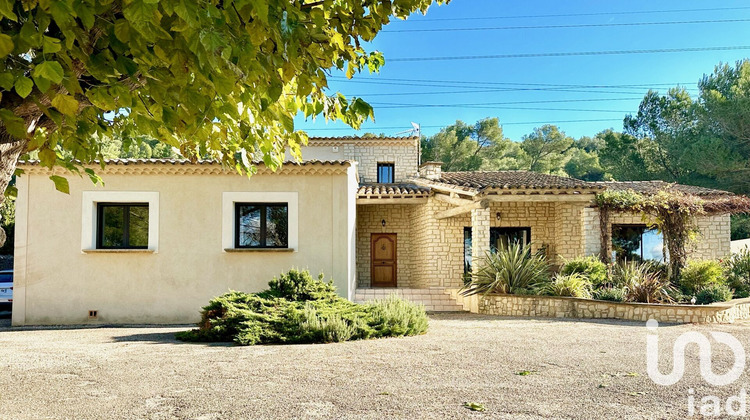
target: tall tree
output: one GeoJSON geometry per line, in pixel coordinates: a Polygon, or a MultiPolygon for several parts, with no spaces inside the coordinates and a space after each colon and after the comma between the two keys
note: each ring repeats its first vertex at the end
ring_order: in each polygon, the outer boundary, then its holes
{"type": "Polygon", "coordinates": [[[642,180],[657,179],[655,173],[654,164],[651,159],[652,155],[648,149],[649,144],[631,135],[610,130],[606,130],[596,135],[603,140],[604,145],[599,151],[598,155],[603,168],[616,180],[642,180]]]}
{"type": "Polygon", "coordinates": [[[501,159],[506,151],[510,146],[511,141],[504,137],[498,118],[486,118],[471,125],[459,120],[454,124],[445,128],[431,137],[422,138],[422,161],[434,160],[443,162],[443,169],[447,171],[466,171],[477,170],[491,164],[493,160],[501,159]]]}
{"type": "Polygon", "coordinates": [[[538,172],[553,172],[561,168],[565,159],[564,153],[572,146],[574,140],[569,137],[556,126],[547,124],[535,129],[531,134],[524,136],[521,143],[521,147],[528,157],[528,162],[527,169],[538,172]]]}
{"type": "Polygon", "coordinates": [[[689,145],[701,136],[704,127],[698,117],[698,106],[692,99],[687,91],[681,87],[669,89],[668,94],[661,96],[658,92],[650,90],[641,102],[637,116],[629,115],[625,117],[624,124],[626,133],[650,143],[649,152],[653,153],[651,157],[659,167],[663,177],[674,183],[689,178],[693,170],[685,164],[684,159],[689,145]]]}
{"type": "Polygon", "coordinates": [[[711,75],[704,75],[698,85],[700,90],[701,116],[713,135],[715,156],[705,162],[712,174],[719,179],[722,186],[744,194],[750,194],[750,60],[745,59],[732,66],[725,64],[718,64],[711,75]]]}
{"type": "Polygon", "coordinates": [[[568,159],[563,168],[566,174],[572,177],[587,181],[602,181],[605,177],[605,172],[599,161],[599,157],[595,151],[587,152],[586,150],[577,148],[571,148],[568,153],[568,159]]]}
{"type": "MultiPolygon", "coordinates": [[[[36,150],[43,167],[59,165],[75,171],[83,163],[102,157],[101,140],[117,133],[148,136],[175,148],[186,158],[210,157],[241,172],[252,172],[257,159],[274,169],[282,163],[287,147],[296,157],[307,136],[294,128],[293,117],[298,114],[342,121],[356,128],[374,112],[361,98],[347,99],[339,93],[327,95],[327,71],[340,68],[350,77],[363,70],[377,71],[385,60],[379,52],[368,53],[360,43],[370,41],[393,18],[404,19],[415,11],[425,12],[433,0],[208,0],[201,2],[182,0],[36,0],[20,1],[0,0],[0,189],[5,190],[21,154],[36,150]]],[[[61,177],[52,178],[60,190],[67,190],[67,182],[61,177]]],[[[92,170],[85,170],[95,180],[92,170]]]]}

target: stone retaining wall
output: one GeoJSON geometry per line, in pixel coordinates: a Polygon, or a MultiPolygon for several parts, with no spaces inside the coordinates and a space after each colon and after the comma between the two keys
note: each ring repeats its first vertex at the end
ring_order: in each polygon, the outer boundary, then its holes
{"type": "Polygon", "coordinates": [[[736,300],[708,305],[669,305],[634,303],[622,303],[564,297],[497,295],[462,297],[455,288],[449,292],[465,310],[481,314],[505,316],[560,318],[613,319],[641,321],[652,319],[666,323],[732,323],[736,320],[750,319],[750,298],[736,300]]]}

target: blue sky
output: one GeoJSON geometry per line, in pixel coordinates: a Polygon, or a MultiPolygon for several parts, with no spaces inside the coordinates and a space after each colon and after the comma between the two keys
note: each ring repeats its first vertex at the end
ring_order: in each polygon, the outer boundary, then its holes
{"type": "Polygon", "coordinates": [[[671,86],[682,84],[695,94],[698,80],[720,62],[733,62],[750,56],[750,47],[739,50],[641,54],[526,57],[468,60],[398,61],[411,58],[501,55],[750,46],[750,1],[654,1],[636,0],[625,2],[581,0],[567,1],[454,0],[446,6],[432,6],[426,16],[414,15],[406,21],[394,21],[367,48],[382,51],[387,61],[379,74],[361,74],[348,81],[340,74],[334,73],[329,85],[348,96],[360,96],[374,106],[376,121],[365,124],[359,133],[343,124],[306,121],[301,116],[296,119],[297,128],[307,130],[311,136],[336,136],[360,134],[367,131],[392,135],[410,128],[412,120],[422,125],[422,134],[430,135],[459,119],[471,123],[486,117],[498,117],[508,138],[516,140],[544,123],[554,123],[572,137],[591,135],[608,128],[622,130],[622,119],[627,112],[635,113],[644,94],[651,88],[664,92],[671,86]],[[591,27],[537,28],[560,25],[609,25],[591,27]],[[725,22],[662,24],[667,22],[718,21],[725,22]],[[491,30],[457,30],[474,28],[507,28],[491,30]],[[647,25],[622,25],[633,23],[651,23],[647,25]],[[691,11],[685,9],[724,9],[691,11]]]}

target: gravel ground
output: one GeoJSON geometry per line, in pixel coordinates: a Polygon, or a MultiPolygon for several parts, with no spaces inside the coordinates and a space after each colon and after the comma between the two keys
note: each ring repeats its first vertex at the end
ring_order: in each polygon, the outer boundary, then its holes
{"type": "MultiPolygon", "coordinates": [[[[708,394],[725,399],[749,384],[745,373],[737,383],[721,388],[711,387],[699,377],[697,350],[689,347],[685,378],[671,388],[655,385],[646,374],[645,347],[647,331],[642,323],[629,322],[499,318],[464,314],[433,314],[428,334],[417,337],[362,341],[337,344],[241,347],[230,345],[185,344],[174,340],[173,333],[187,327],[16,328],[0,327],[0,419],[194,418],[198,419],[291,418],[681,418],[687,416],[688,389],[693,389],[697,400],[708,394]],[[472,412],[462,406],[465,401],[484,404],[486,412],[472,412]]],[[[746,346],[750,341],[750,323],[719,326],[662,326],[659,330],[660,342],[667,350],[678,335],[687,331],[729,331],[746,346]]],[[[725,372],[734,361],[726,346],[713,346],[713,371],[725,372]]],[[[664,371],[671,357],[663,353],[664,371]]]]}

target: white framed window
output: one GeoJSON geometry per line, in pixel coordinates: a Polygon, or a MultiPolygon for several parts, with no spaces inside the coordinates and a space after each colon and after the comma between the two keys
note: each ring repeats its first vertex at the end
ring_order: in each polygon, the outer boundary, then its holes
{"type": "Polygon", "coordinates": [[[83,252],[116,252],[131,251],[154,252],[158,250],[159,236],[159,192],[112,191],[82,191],[82,223],[81,248],[83,252]]]}
{"type": "Polygon", "coordinates": [[[281,250],[298,251],[298,192],[224,192],[222,196],[222,247],[224,251],[266,251],[281,250]],[[283,220],[286,226],[275,219],[283,220]],[[273,223],[269,223],[269,219],[274,219],[273,223]],[[270,237],[278,238],[270,241],[270,237]],[[253,217],[257,213],[258,218],[253,217]]]}

